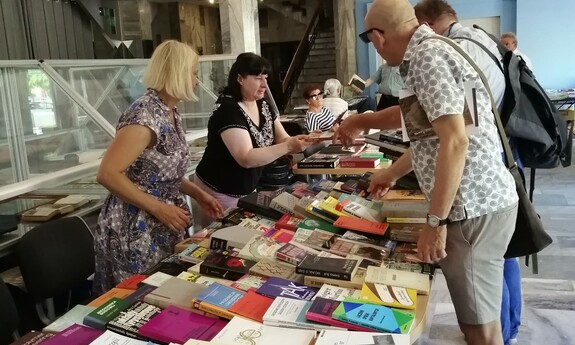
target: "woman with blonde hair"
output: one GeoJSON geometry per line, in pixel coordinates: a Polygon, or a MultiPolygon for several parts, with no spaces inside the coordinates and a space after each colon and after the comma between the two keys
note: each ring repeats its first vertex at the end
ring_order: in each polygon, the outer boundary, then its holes
{"type": "Polygon", "coordinates": [[[329,110],[337,117],[342,114],[347,113],[348,109],[348,103],[341,98],[341,93],[342,85],[338,79],[328,79],[324,84],[324,93],[323,106],[329,110]]]}
{"type": "Polygon", "coordinates": [[[191,195],[206,212],[215,216],[221,215],[223,211],[220,204],[210,195],[200,189],[184,176],[189,164],[189,154],[181,117],[175,106],[182,100],[189,101],[198,99],[193,91],[197,83],[198,56],[191,47],[183,43],[171,40],[159,45],[154,52],[144,74],[145,94],[134,102],[120,117],[116,135],[102,160],[96,180],[110,191],[101,211],[95,236],[96,268],[94,287],[101,292],[108,290],[125,278],[145,271],[173,252],[174,245],[183,239],[192,221],[188,207],[182,194],[191,195]]]}

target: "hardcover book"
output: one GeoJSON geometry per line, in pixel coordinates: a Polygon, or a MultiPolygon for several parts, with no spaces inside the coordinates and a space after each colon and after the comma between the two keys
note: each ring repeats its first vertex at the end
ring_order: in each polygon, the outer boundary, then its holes
{"type": "Polygon", "coordinates": [[[358,331],[371,331],[371,329],[331,318],[333,313],[341,303],[341,301],[332,300],[318,297],[314,300],[306,313],[306,318],[309,320],[351,330],[358,331]]]}
{"type": "Polygon", "coordinates": [[[311,341],[315,338],[316,332],[312,330],[292,329],[269,326],[250,320],[238,317],[234,317],[212,340],[212,342],[230,345],[309,345],[311,341]]]}
{"type": "Polygon", "coordinates": [[[366,81],[364,80],[356,74],[353,74],[348,83],[348,85],[357,87],[358,88],[363,91],[365,89],[366,85],[366,81]]]}
{"type": "Polygon", "coordinates": [[[174,305],[184,309],[192,311],[193,307],[192,300],[196,298],[202,292],[207,288],[207,285],[200,284],[181,279],[176,277],[172,277],[161,286],[149,293],[144,297],[144,301],[160,308],[165,308],[170,305],[174,305]]]}
{"type": "Polygon", "coordinates": [[[103,330],[91,328],[76,324],[74,324],[62,331],[49,338],[41,343],[43,345],[57,345],[80,344],[88,344],[100,336],[103,332],[103,330]]]}
{"type": "Polygon", "coordinates": [[[299,284],[295,282],[280,278],[274,277],[270,277],[263,286],[258,289],[257,293],[271,298],[282,297],[310,301],[319,289],[299,284]]]}
{"type": "Polygon", "coordinates": [[[340,328],[310,321],[306,318],[306,314],[312,303],[308,301],[296,300],[282,297],[278,297],[273,302],[263,317],[263,324],[282,327],[318,330],[332,328],[340,328]]]}
{"type": "Polygon", "coordinates": [[[303,282],[303,277],[297,274],[294,266],[285,264],[280,262],[264,259],[258,262],[250,269],[250,273],[264,277],[268,278],[271,277],[277,277],[289,280],[303,282]]]}
{"type": "Polygon", "coordinates": [[[106,324],[118,316],[120,312],[128,308],[132,303],[132,302],[125,299],[121,299],[114,297],[94,310],[84,317],[83,324],[93,328],[104,330],[106,326],[106,324]]]}
{"type": "Polygon", "coordinates": [[[175,342],[181,344],[185,343],[188,339],[206,340],[210,340],[225,327],[226,322],[218,319],[197,314],[188,311],[174,306],[169,306],[151,319],[151,320],[140,328],[139,333],[142,336],[165,343],[175,342]]]}
{"type": "Polygon", "coordinates": [[[200,265],[200,274],[231,280],[236,280],[248,273],[250,268],[256,264],[256,262],[251,260],[225,255],[218,253],[210,253],[200,265]]]}
{"type": "Polygon", "coordinates": [[[240,251],[238,255],[241,258],[257,261],[264,259],[273,259],[277,250],[283,246],[283,243],[277,241],[269,237],[259,234],[261,235],[254,235],[248,242],[240,251]]]}
{"type": "Polygon", "coordinates": [[[358,260],[350,259],[339,259],[309,255],[300,262],[296,268],[297,273],[305,275],[310,275],[342,280],[350,281],[357,270],[358,264],[358,260]]]}
{"type": "Polygon", "coordinates": [[[355,332],[332,330],[323,330],[318,336],[314,345],[410,345],[411,343],[409,335],[401,334],[394,334],[376,333],[371,331],[355,332]]]}
{"type": "Polygon", "coordinates": [[[414,319],[415,314],[383,306],[353,302],[343,301],[332,314],[333,318],[338,320],[355,324],[379,331],[384,332],[388,332],[402,334],[408,334],[414,319]]]}
{"type": "Polygon", "coordinates": [[[390,286],[382,284],[364,283],[359,298],[360,299],[368,303],[404,309],[414,310],[416,307],[417,295],[417,291],[413,289],[408,289],[401,287],[390,286]]]}
{"type": "Polygon", "coordinates": [[[161,311],[161,308],[141,301],[136,301],[131,307],[122,312],[114,319],[107,324],[106,328],[117,333],[130,337],[145,340],[138,332],[141,327],[148,322],[161,311]]]}
{"type": "Polygon", "coordinates": [[[340,159],[338,155],[328,154],[319,154],[317,153],[309,157],[305,158],[297,163],[297,167],[300,169],[313,169],[317,168],[329,169],[337,167],[340,159]]]}

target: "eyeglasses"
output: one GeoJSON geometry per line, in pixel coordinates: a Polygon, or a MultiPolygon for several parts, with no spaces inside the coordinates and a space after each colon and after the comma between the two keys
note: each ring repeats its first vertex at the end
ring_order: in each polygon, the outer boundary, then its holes
{"type": "Polygon", "coordinates": [[[320,93],[313,95],[311,95],[307,98],[310,99],[317,100],[323,98],[323,92],[320,92],[320,93]]]}
{"type": "Polygon", "coordinates": [[[359,33],[359,38],[364,42],[368,44],[371,42],[369,38],[368,39],[368,34],[374,31],[377,31],[383,34],[385,32],[381,30],[376,28],[372,28],[360,34],[359,33]]]}

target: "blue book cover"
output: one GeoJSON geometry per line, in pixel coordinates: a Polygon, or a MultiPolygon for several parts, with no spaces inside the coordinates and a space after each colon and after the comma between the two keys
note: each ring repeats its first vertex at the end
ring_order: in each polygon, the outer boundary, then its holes
{"type": "Polygon", "coordinates": [[[344,301],[336,308],[332,315],[334,319],[362,326],[379,331],[396,333],[401,334],[408,334],[414,319],[415,313],[406,312],[384,306],[369,304],[344,301]]]}
{"type": "Polygon", "coordinates": [[[217,283],[213,283],[198,295],[197,300],[203,302],[226,309],[227,310],[241,298],[245,295],[245,293],[223,285],[217,283]]]}
{"type": "Polygon", "coordinates": [[[318,291],[318,288],[311,287],[285,279],[274,277],[270,277],[256,292],[260,294],[271,298],[282,297],[301,300],[310,301],[318,291]]]}

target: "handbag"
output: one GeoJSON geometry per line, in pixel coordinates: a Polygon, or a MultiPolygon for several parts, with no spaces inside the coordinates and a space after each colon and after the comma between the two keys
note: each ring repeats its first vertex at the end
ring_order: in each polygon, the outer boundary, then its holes
{"type": "Polygon", "coordinates": [[[519,198],[518,207],[517,218],[513,235],[509,243],[504,258],[511,258],[530,255],[538,253],[552,243],[552,239],[546,231],[533,205],[529,199],[525,186],[523,173],[516,164],[512,154],[508,139],[501,121],[497,107],[486,77],[470,56],[455,42],[448,38],[439,35],[434,37],[443,41],[450,45],[464,57],[476,71],[479,75],[489,95],[500,139],[504,148],[505,158],[505,165],[515,180],[516,190],[519,198]]]}

